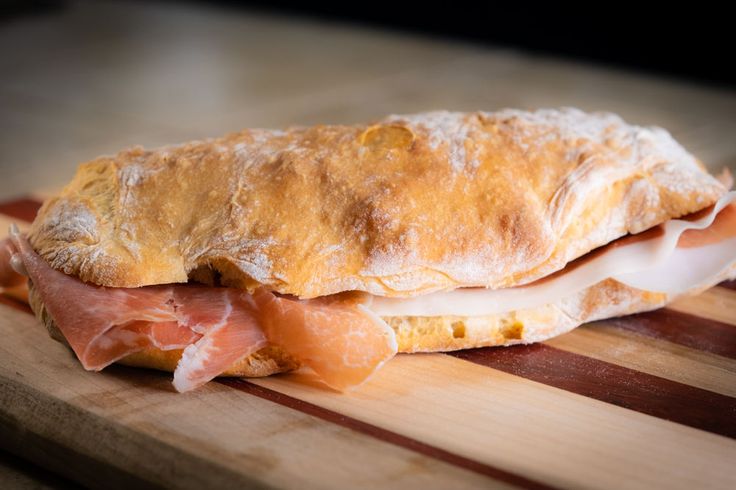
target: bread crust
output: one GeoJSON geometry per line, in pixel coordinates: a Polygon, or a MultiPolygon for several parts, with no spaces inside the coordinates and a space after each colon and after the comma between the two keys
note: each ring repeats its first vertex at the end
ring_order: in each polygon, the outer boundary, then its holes
{"type": "Polygon", "coordinates": [[[376,123],[351,126],[320,126],[285,130],[247,130],[221,138],[147,151],[137,148],[84,163],[62,193],[44,204],[29,233],[32,246],[53,267],[88,282],[111,287],[130,287],[187,281],[193,273],[208,281],[245,289],[262,285],[273,291],[308,298],[354,289],[386,296],[406,296],[470,286],[501,288],[527,283],[561,269],[567,262],[619,237],[701,209],[713,203],[727,190],[662,129],[631,126],[612,114],[588,114],[572,109],[458,113],[441,112],[389,117],[376,123]]]}

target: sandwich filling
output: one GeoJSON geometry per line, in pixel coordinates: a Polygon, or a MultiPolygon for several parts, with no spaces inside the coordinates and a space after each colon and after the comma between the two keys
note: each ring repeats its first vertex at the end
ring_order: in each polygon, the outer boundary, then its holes
{"type": "Polygon", "coordinates": [[[25,237],[13,232],[10,238],[20,260],[11,261],[21,272],[26,273],[37,289],[47,310],[84,367],[89,370],[100,370],[130,354],[152,347],[164,350],[185,349],[174,375],[174,387],[181,392],[195,388],[224,372],[229,366],[262,348],[270,341],[282,346],[318,375],[328,385],[341,390],[361,383],[383,363],[395,355],[397,346],[393,331],[387,324],[360,304],[358,298],[349,294],[304,301],[281,297],[261,288],[251,294],[237,289],[183,284],[129,288],[105,288],[86,283],[53,269],[33,250],[25,237]]]}
{"type": "Polygon", "coordinates": [[[626,236],[569,263],[564,269],[527,285],[503,289],[465,288],[407,298],[375,297],[369,307],[380,316],[441,316],[446,315],[481,316],[531,308],[551,303],[610,278],[634,288],[673,295],[681,294],[686,290],[708,285],[710,279],[733,265],[736,257],[736,190],[725,195],[711,208],[684,219],[674,219],[642,233],[626,236]]]}
{"type": "Polygon", "coordinates": [[[529,285],[497,290],[465,288],[407,298],[389,298],[349,292],[306,300],[279,295],[260,287],[251,293],[238,289],[190,284],[158,285],[135,288],[107,288],[90,284],[51,268],[32,248],[27,239],[14,230],[9,241],[0,244],[0,278],[5,286],[17,283],[21,273],[30,277],[50,315],[86,370],[99,370],[130,354],[152,347],[163,350],[184,349],[174,375],[174,387],[179,391],[188,391],[225,372],[229,366],[269,344],[277,345],[315,373],[329,386],[341,390],[360,384],[397,353],[396,334],[380,317],[461,315],[476,316],[519,310],[552,303],[610,278],[637,289],[665,293],[670,297],[709,285],[736,264],[736,191],[723,196],[713,207],[684,219],[672,220],[646,232],[619,239],[569,264],[562,270],[529,285]],[[8,271],[8,263],[18,274],[8,271]]]}

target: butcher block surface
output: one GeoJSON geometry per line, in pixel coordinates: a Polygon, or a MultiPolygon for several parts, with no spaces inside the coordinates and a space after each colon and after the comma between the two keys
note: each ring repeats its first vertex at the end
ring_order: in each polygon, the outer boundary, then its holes
{"type": "MultiPolygon", "coordinates": [[[[91,486],[129,488],[131,484],[188,488],[270,487],[361,488],[457,488],[487,486],[533,488],[585,487],[590,488],[733,488],[736,483],[736,350],[736,289],[726,282],[698,296],[686,298],[662,310],[589,324],[539,345],[468,350],[445,354],[399,355],[356,391],[344,394],[332,391],[305,373],[250,379],[225,378],[183,395],[173,391],[170,374],[113,365],[100,373],[85,372],[68,348],[51,339],[24,303],[4,296],[0,302],[0,436],[2,447],[72,480],[91,486]]],[[[4,234],[11,222],[26,225],[40,204],[39,196],[0,203],[0,228],[4,234]]]]}

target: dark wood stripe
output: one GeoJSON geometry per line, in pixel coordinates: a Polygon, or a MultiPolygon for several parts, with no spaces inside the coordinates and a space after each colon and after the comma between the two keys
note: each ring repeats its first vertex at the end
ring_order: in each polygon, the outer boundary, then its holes
{"type": "Polygon", "coordinates": [[[13,201],[0,202],[0,214],[23,221],[31,223],[34,220],[39,209],[42,203],[34,199],[26,198],[11,200],[13,201]]]}
{"type": "Polygon", "coordinates": [[[33,314],[33,312],[28,304],[10,297],[0,294],[0,303],[11,307],[18,310],[31,314],[33,314]]]}
{"type": "Polygon", "coordinates": [[[653,338],[661,339],[691,348],[727,357],[736,360],[736,326],[721,322],[669,309],[664,308],[658,310],[616,318],[601,320],[604,324],[613,326],[617,328],[653,338]]]}
{"type": "Polygon", "coordinates": [[[221,378],[216,381],[228,386],[258,397],[301,412],[380,440],[465,469],[523,488],[534,489],[547,489],[554,488],[549,486],[509,472],[450,452],[445,450],[382,428],[316,405],[252,383],[239,378],[221,378]]]}
{"type": "Polygon", "coordinates": [[[736,290],[736,280],[728,280],[730,281],[725,281],[719,284],[718,286],[733,290],[736,290]]]}
{"type": "Polygon", "coordinates": [[[581,355],[565,351],[543,344],[532,344],[501,348],[481,348],[449,353],[456,357],[564,390],[642,413],[731,438],[736,438],[736,398],[719,394],[581,355]]]}

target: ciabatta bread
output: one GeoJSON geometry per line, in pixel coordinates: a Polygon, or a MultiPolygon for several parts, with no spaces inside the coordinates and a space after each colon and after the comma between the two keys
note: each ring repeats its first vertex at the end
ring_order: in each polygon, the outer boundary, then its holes
{"type": "Polygon", "coordinates": [[[196,280],[250,289],[262,285],[273,291],[309,298],[353,289],[386,296],[406,296],[470,286],[501,288],[525,284],[562,268],[566,263],[625,234],[638,232],[713,204],[726,189],[662,129],[631,126],[612,114],[588,114],[572,109],[555,110],[460,113],[437,112],[407,116],[392,116],[372,124],[268,130],[247,130],[221,138],[152,150],[135,149],[85,163],[62,193],[44,204],[30,231],[31,244],[51,266],[88,282],[111,287],[131,287],[196,280]]]}
{"type": "MultiPolygon", "coordinates": [[[[620,237],[702,209],[714,203],[727,189],[662,129],[631,126],[612,114],[588,114],[572,109],[527,112],[508,110],[495,113],[434,113],[389,117],[373,124],[268,130],[246,130],[222,138],[146,151],[138,148],[86,163],[59,196],[45,203],[30,231],[33,248],[55,268],[86,281],[107,287],[132,287],[191,281],[249,289],[263,286],[276,292],[308,299],[354,289],[382,296],[404,297],[471,286],[503,288],[525,284],[562,269],[568,262],[620,237]]],[[[584,322],[658,308],[674,298],[666,294],[642,291],[608,279],[542,306],[485,316],[391,316],[382,318],[394,329],[400,352],[426,352],[536,342],[564,333],[584,322]]],[[[223,375],[262,376],[298,368],[298,362],[278,347],[270,345],[230,367],[223,375]]],[[[182,351],[147,349],[122,359],[124,364],[174,371],[182,351]]],[[[31,306],[55,338],[63,341],[34,288],[30,289],[31,306]]],[[[732,269],[716,280],[733,276],[732,269]]]]}

